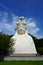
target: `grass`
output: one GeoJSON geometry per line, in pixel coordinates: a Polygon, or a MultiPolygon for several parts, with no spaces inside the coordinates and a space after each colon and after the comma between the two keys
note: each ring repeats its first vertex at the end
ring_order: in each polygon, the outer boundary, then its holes
{"type": "Polygon", "coordinates": [[[0,61],[0,65],[43,65],[43,61],[0,61]]]}

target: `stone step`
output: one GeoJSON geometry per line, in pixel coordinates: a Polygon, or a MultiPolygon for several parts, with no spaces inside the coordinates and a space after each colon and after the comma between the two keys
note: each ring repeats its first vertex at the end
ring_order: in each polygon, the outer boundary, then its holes
{"type": "Polygon", "coordinates": [[[33,57],[26,56],[22,57],[24,56],[20,57],[22,56],[16,56],[18,57],[14,56],[8,56],[4,58],[4,61],[16,60],[27,60],[31,61],[29,60],[34,61],[41,60],[39,61],[43,60],[43,56],[33,56],[35,57],[31,56],[33,57]]]}
{"type": "Polygon", "coordinates": [[[28,57],[29,55],[29,57],[33,56],[37,56],[37,54],[21,54],[13,53],[15,54],[10,54],[10,56],[20,57],[24,56],[22,57],[28,57]]]}

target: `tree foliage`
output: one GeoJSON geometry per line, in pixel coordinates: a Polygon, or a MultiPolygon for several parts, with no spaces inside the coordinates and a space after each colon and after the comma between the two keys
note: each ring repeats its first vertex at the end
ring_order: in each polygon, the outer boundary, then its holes
{"type": "Polygon", "coordinates": [[[3,34],[5,33],[0,32],[0,55],[3,55],[1,54],[6,55],[7,52],[8,54],[9,44],[10,36],[8,35],[3,34]]]}

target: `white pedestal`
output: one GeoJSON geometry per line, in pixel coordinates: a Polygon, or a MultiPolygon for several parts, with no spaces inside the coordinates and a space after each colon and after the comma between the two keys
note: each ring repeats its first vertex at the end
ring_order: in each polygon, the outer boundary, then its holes
{"type": "Polygon", "coordinates": [[[31,36],[26,33],[22,35],[15,34],[12,38],[12,39],[16,41],[14,41],[15,43],[12,48],[13,50],[13,54],[37,54],[37,52],[35,46],[35,45],[31,36]]]}

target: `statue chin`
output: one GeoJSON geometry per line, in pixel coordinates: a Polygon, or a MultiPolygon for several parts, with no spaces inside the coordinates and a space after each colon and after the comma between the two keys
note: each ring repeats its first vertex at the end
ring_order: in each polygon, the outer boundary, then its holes
{"type": "Polygon", "coordinates": [[[25,33],[25,31],[21,30],[20,32],[20,29],[17,33],[20,35],[26,34],[25,33]]]}

